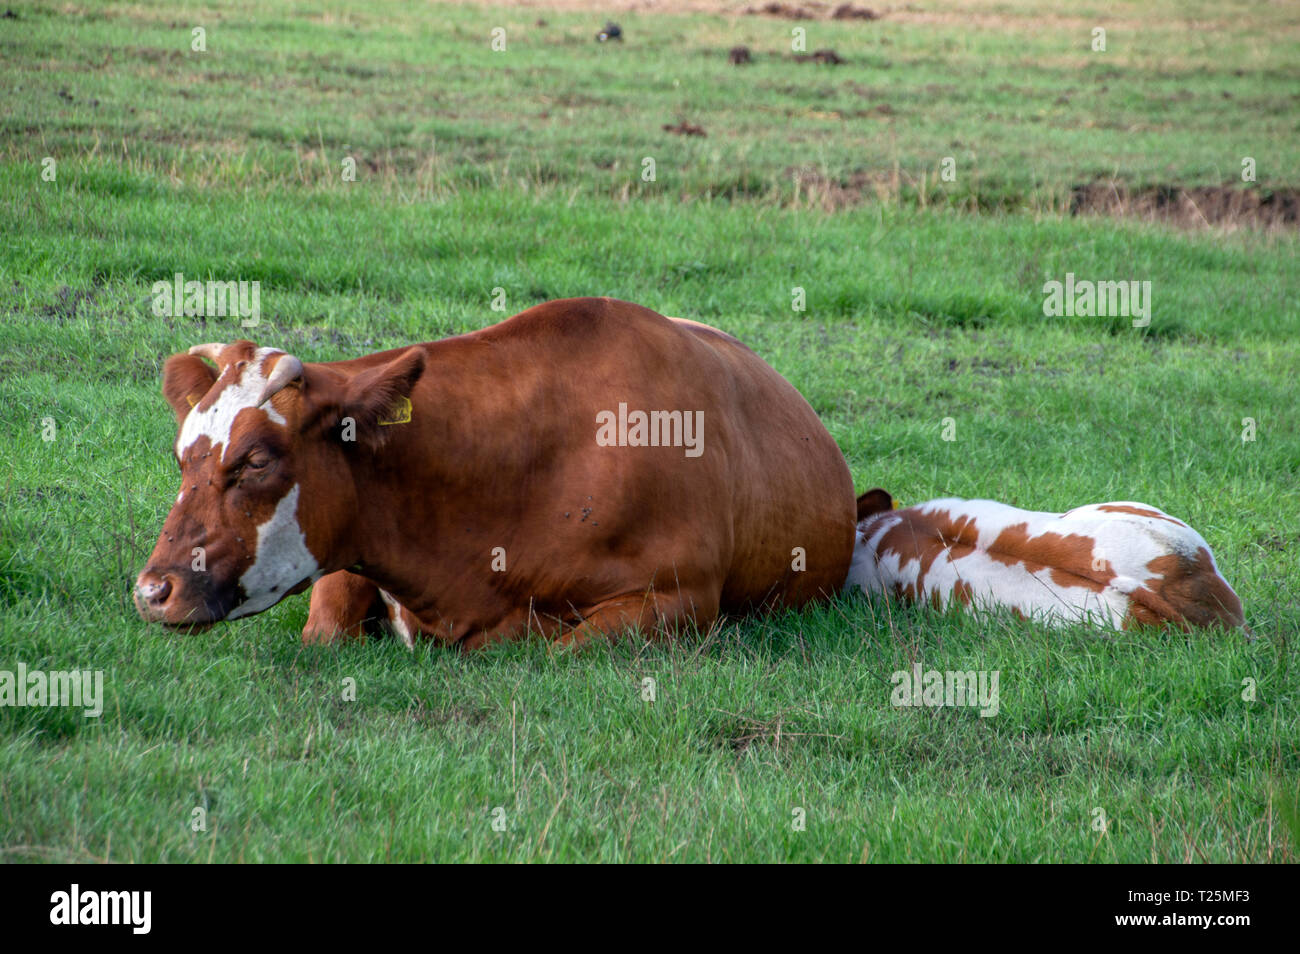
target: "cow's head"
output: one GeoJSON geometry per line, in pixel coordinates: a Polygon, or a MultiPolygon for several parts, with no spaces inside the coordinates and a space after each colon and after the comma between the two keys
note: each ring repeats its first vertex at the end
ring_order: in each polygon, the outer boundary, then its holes
{"type": "Polygon", "coordinates": [[[888,492],[881,488],[875,488],[857,497],[857,519],[860,523],[869,517],[881,512],[891,511],[896,507],[896,503],[888,492]]]}
{"type": "Polygon", "coordinates": [[[377,426],[398,399],[408,394],[425,367],[423,349],[412,348],[385,362],[376,360],[352,376],[329,366],[304,364],[290,354],[241,340],[228,345],[207,344],[167,359],[162,390],[175,412],[179,433],[174,449],[182,477],[180,491],[135,590],[136,607],[145,619],[179,627],[195,627],[261,612],[320,576],[357,560],[356,544],[349,539],[359,500],[353,465],[374,451],[389,429],[377,426]]]}

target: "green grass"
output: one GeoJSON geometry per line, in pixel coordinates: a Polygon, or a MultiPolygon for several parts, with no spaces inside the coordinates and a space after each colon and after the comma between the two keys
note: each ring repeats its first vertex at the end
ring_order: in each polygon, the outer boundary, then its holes
{"type": "Polygon", "coordinates": [[[1242,156],[1256,158],[1260,186],[1300,184],[1300,156],[1290,145],[1300,127],[1295,106],[1300,69],[1300,19],[1283,4],[1128,0],[1054,17],[1037,4],[988,3],[994,22],[978,23],[959,13],[939,22],[910,21],[904,11],[869,23],[798,22],[744,16],[626,14],[626,43],[598,45],[591,39],[604,14],[397,2],[357,5],[331,0],[318,12],[270,12],[260,0],[240,0],[214,7],[148,7],[91,2],[60,7],[15,4],[21,20],[0,22],[0,46],[8,66],[0,81],[0,127],[11,159],[112,157],[130,169],[157,168],[178,179],[259,191],[287,185],[340,188],[342,158],[356,158],[359,179],[405,195],[515,185],[573,187],[611,197],[646,193],[791,198],[794,168],[844,182],[861,172],[886,189],[927,192],[932,200],[1033,207],[1062,202],[1071,183],[1114,177],[1134,183],[1239,183],[1242,156]],[[847,62],[839,67],[792,62],[793,27],[807,29],[807,50],[832,46],[847,62]],[[756,62],[740,69],[727,64],[727,50],[740,43],[752,47],[756,62]],[[673,137],[661,128],[684,119],[705,128],[706,137],[673,137]],[[957,182],[938,182],[941,160],[957,160],[957,182]],[[1093,27],[1107,28],[1107,51],[1091,52],[1093,27]],[[656,159],[656,183],[641,182],[642,159],[656,159]],[[206,52],[191,51],[193,28],[206,29],[206,52]],[[505,29],[506,50],[491,49],[492,29],[505,29]]]}
{"type": "Polygon", "coordinates": [[[988,8],[1010,28],[960,21],[809,25],[850,64],[728,66],[724,50],[739,42],[773,53],[790,23],[706,15],[627,16],[623,48],[595,47],[591,14],[378,3],[359,13],[253,15],[254,6],[227,4],[216,15],[86,3],[59,14],[18,4],[19,21],[1,20],[0,243],[0,668],[104,670],[105,713],[0,706],[0,860],[372,860],[1297,861],[1300,788],[1297,652],[1300,621],[1300,443],[1297,237],[1293,233],[1184,231],[1055,215],[1048,197],[1100,172],[1133,182],[1227,182],[1244,153],[1274,186],[1295,186],[1296,33],[1277,6],[1121,7],[1105,67],[1096,65],[1075,19],[1033,29],[1014,3],[988,8]],[[491,289],[504,287],[510,312],[552,297],[606,293],[722,326],[748,342],[806,395],[846,453],[858,487],[885,486],[905,504],[952,493],[1053,510],[1111,498],[1147,501],[1191,522],[1210,542],[1257,635],[1051,631],[1015,619],[970,619],[849,597],[801,614],[731,621],[672,647],[629,641],[573,655],[528,642],[467,656],[383,641],[331,650],[300,647],[307,597],[195,636],[172,635],[137,620],[128,593],[176,490],[172,418],[157,389],[162,359],[199,341],[239,338],[234,319],[154,318],[149,286],[180,271],[188,278],[260,279],[263,320],[252,336],[312,360],[334,359],[492,324],[491,289]],[[787,168],[917,177],[956,139],[978,157],[956,187],[997,213],[970,215],[961,202],[880,201],[829,214],[793,200],[787,168]],[[1000,671],[1000,713],[892,707],[890,675],[912,667],[1000,671]],[[1044,318],[1042,284],[1065,276],[1152,281],[1153,320],[1044,318]],[[852,82],[879,91],[894,115],[835,122],[801,114],[855,109],[852,82]],[[188,25],[210,21],[208,60],[188,59],[188,25]],[[683,117],[707,127],[707,139],[664,137],[658,127],[683,117]],[[355,184],[333,174],[346,145],[361,159],[355,184]],[[486,30],[501,22],[512,36],[508,54],[489,51],[486,30]],[[640,156],[659,156],[659,182],[640,183],[640,156]],[[43,156],[58,158],[57,181],[39,179],[43,156]],[[791,311],[792,287],[806,289],[808,310],[791,311]],[[194,808],[207,811],[207,831],[191,831],[194,808]]]}

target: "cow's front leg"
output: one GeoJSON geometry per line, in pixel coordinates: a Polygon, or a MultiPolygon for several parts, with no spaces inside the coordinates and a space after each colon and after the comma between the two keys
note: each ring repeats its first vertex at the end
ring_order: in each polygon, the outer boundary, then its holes
{"type": "Polygon", "coordinates": [[[638,630],[653,639],[673,638],[689,625],[706,626],[716,619],[719,609],[719,596],[718,592],[678,590],[670,594],[651,591],[614,597],[581,611],[582,622],[573,628],[566,629],[553,641],[553,645],[578,648],[593,640],[610,638],[632,630],[638,630]]]}
{"type": "Polygon", "coordinates": [[[328,645],[352,639],[363,638],[366,634],[378,632],[383,622],[389,619],[389,609],[382,598],[380,587],[364,577],[344,570],[322,576],[311,588],[309,616],[302,633],[302,643],[310,645],[328,645]]]}

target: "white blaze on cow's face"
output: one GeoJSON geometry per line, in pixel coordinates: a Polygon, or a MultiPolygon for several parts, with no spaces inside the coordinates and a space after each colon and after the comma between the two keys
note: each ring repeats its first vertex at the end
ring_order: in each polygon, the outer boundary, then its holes
{"type": "Polygon", "coordinates": [[[308,547],[297,517],[300,487],[296,485],[280,501],[270,519],[258,526],[255,562],[240,578],[240,586],[246,598],[226,615],[228,619],[254,614],[269,608],[304,580],[315,581],[321,574],[320,568],[308,547]]]}
{"type": "Polygon", "coordinates": [[[268,382],[268,374],[262,370],[267,358],[285,353],[271,348],[260,348],[255,352],[252,360],[237,362],[234,369],[239,373],[220,390],[214,403],[205,409],[196,408],[184,420],[176,444],[176,456],[183,460],[186,452],[200,437],[207,437],[211,447],[222,446],[224,456],[231,446],[232,428],[237,417],[246,410],[257,410],[264,414],[268,420],[282,427],[286,424],[285,418],[267,401],[259,405],[258,401],[268,382]]]}
{"type": "Polygon", "coordinates": [[[321,567],[309,547],[298,513],[304,486],[295,471],[292,449],[296,440],[288,419],[269,399],[301,376],[302,368],[296,358],[276,350],[239,342],[203,355],[221,363],[221,374],[196,400],[192,394],[184,396],[193,406],[182,419],[175,447],[183,484],[147,567],[137,582],[136,603],[145,618],[174,625],[194,625],[261,612],[321,576],[321,567]]]}

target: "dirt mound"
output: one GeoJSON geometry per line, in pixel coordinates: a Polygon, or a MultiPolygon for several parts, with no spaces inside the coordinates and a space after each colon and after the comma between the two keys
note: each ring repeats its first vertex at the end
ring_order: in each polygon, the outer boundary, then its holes
{"type": "Polygon", "coordinates": [[[784,170],[794,183],[796,204],[822,208],[826,211],[834,211],[859,205],[869,197],[886,200],[890,193],[889,175],[882,173],[855,172],[843,177],[830,177],[812,169],[791,167],[784,170]]]}
{"type": "Polygon", "coordinates": [[[806,7],[776,2],[770,2],[762,6],[747,8],[744,12],[748,15],[757,15],[768,16],[785,19],[800,20],[816,19],[816,15],[806,7]]]}
{"type": "MultiPolygon", "coordinates": [[[[1134,189],[1117,182],[1101,181],[1072,187],[1068,208],[1070,216],[1097,216],[1145,220],[1185,228],[1225,228],[1300,229],[1300,189],[1241,188],[1233,185],[1192,187],[1165,185],[1134,189]]],[[[948,196],[931,181],[896,170],[860,170],[831,176],[809,167],[786,167],[785,174],[793,180],[795,204],[834,212],[874,200],[926,206],[947,204],[972,211],[1031,211],[1060,213],[1059,197],[1045,206],[1015,195],[973,197],[968,195],[948,196]]],[[[886,103],[856,116],[893,115],[893,110],[886,103]]]]}
{"type": "Polygon", "coordinates": [[[879,14],[869,8],[858,7],[851,3],[843,3],[833,7],[828,3],[811,0],[806,0],[802,3],[796,4],[777,2],[769,2],[760,6],[746,8],[743,12],[748,15],[770,17],[793,20],[829,19],[834,20],[874,20],[879,18],[879,14]]]}
{"type": "Polygon", "coordinates": [[[663,125],[663,130],[672,134],[688,136],[698,136],[703,137],[708,135],[702,127],[683,120],[676,125],[668,124],[663,125]]]}
{"type": "Polygon", "coordinates": [[[793,59],[798,62],[811,62],[820,63],[828,65],[839,65],[847,61],[842,58],[832,49],[820,49],[811,54],[797,54],[793,55],[793,59]]]}
{"type": "Polygon", "coordinates": [[[1069,210],[1071,215],[1099,215],[1136,218],[1169,223],[1186,227],[1222,226],[1233,227],[1273,227],[1296,228],[1300,223],[1300,190],[1290,189],[1273,190],[1230,186],[1207,186],[1186,188],[1172,185],[1160,185],[1137,189],[1111,182],[1096,182],[1072,187],[1069,210]]]}
{"type": "Polygon", "coordinates": [[[853,19],[870,20],[878,19],[879,15],[870,9],[862,7],[856,7],[851,3],[845,3],[835,8],[831,16],[833,20],[849,20],[853,19]]]}

